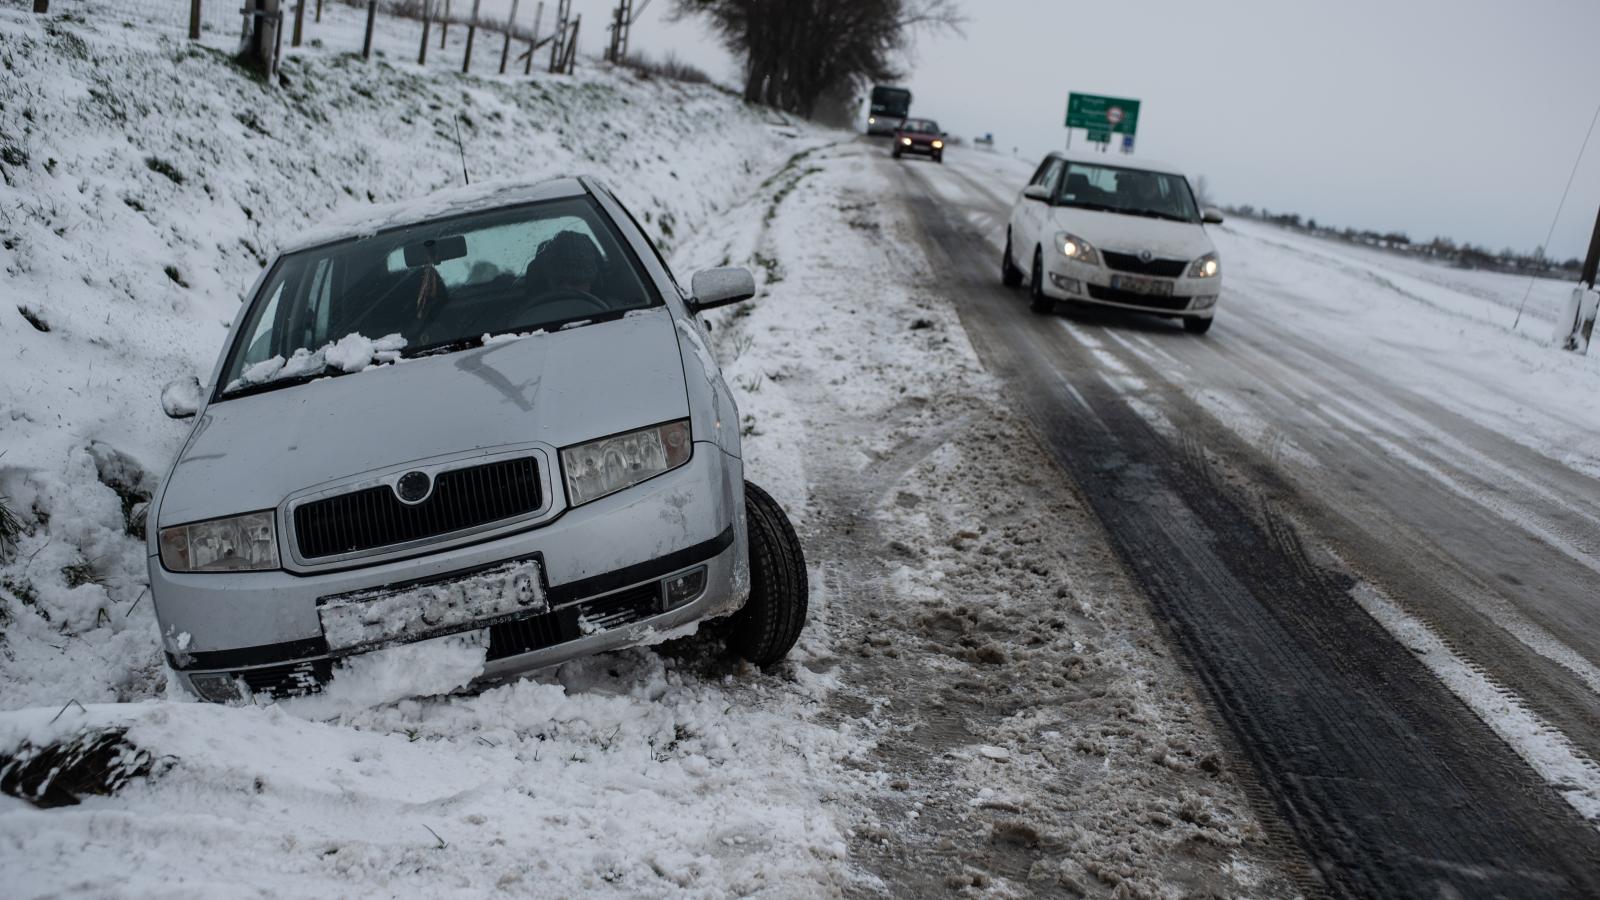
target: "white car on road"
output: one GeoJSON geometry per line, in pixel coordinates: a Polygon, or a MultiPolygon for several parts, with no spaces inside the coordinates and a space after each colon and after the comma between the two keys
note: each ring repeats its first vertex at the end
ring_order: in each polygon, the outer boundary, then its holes
{"type": "Polygon", "coordinates": [[[1033,311],[1052,312],[1057,300],[1111,307],[1181,319],[1189,332],[1204,333],[1212,323],[1221,287],[1221,263],[1204,225],[1221,223],[1222,217],[1213,209],[1200,210],[1186,176],[1174,168],[1149,162],[1118,159],[1107,154],[1071,155],[1054,151],[1045,158],[1019,196],[1009,218],[1002,264],[1002,281],[1013,288],[1029,280],[1033,311]]]}

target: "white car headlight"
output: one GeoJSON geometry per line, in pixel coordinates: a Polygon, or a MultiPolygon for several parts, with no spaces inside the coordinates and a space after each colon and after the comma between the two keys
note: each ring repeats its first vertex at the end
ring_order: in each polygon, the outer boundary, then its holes
{"type": "Polygon", "coordinates": [[[908,137],[902,137],[901,140],[902,145],[909,146],[912,144],[912,139],[908,137]]]}
{"type": "Polygon", "coordinates": [[[176,572],[225,572],[271,570],[279,568],[279,557],[272,510],[181,525],[161,529],[159,539],[161,561],[168,570],[176,572]]]}
{"type": "Polygon", "coordinates": [[[639,483],[683,465],[690,458],[692,441],[689,421],[681,420],[595,440],[562,449],[560,455],[570,505],[575,507],[639,483]]]}
{"type": "Polygon", "coordinates": [[[1090,243],[1072,234],[1063,232],[1056,235],[1056,247],[1066,258],[1096,266],[1099,262],[1097,251],[1090,243]]]}
{"type": "Polygon", "coordinates": [[[1186,275],[1192,278],[1205,278],[1217,276],[1220,271],[1220,263],[1216,253],[1209,253],[1193,261],[1186,275]]]}

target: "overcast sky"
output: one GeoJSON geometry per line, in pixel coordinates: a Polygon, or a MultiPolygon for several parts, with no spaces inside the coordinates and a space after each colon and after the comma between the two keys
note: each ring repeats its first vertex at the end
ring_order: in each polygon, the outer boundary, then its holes
{"type": "MultiPolygon", "coordinates": [[[[908,63],[914,111],[965,137],[992,131],[998,148],[1032,158],[1065,143],[1065,99],[1069,90],[1141,99],[1137,154],[1173,163],[1206,177],[1217,200],[1301,213],[1335,225],[1404,229],[1416,240],[1440,234],[1491,246],[1528,250],[1541,243],[1600,98],[1600,0],[1224,0],[1122,0],[1104,3],[1068,3],[1057,0],[965,0],[965,34],[921,37],[908,63]]],[[[651,0],[634,31],[633,47],[648,53],[676,52],[730,84],[738,84],[738,65],[698,22],[669,22],[672,0],[651,0]]],[[[1549,251],[1563,258],[1583,255],[1600,201],[1600,140],[1597,134],[1585,154],[1549,251]]],[[[584,50],[599,52],[610,0],[574,0],[574,10],[584,13],[584,50]]]]}

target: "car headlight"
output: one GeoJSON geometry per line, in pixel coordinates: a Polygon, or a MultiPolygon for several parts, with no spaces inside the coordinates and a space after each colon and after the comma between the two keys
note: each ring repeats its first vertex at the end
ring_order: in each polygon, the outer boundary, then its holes
{"type": "Polygon", "coordinates": [[[912,140],[907,137],[901,138],[901,143],[906,146],[910,146],[912,144],[912,140]]]}
{"type": "Polygon", "coordinates": [[[562,449],[560,455],[570,505],[575,507],[631,486],[676,468],[687,462],[691,453],[691,432],[688,420],[681,420],[595,440],[562,449]]]}
{"type": "Polygon", "coordinates": [[[877,121],[875,117],[869,117],[869,124],[876,124],[876,120],[877,121]]]}
{"type": "Polygon", "coordinates": [[[1069,259],[1093,265],[1099,264],[1098,255],[1094,247],[1086,241],[1072,234],[1063,232],[1057,234],[1056,245],[1062,254],[1069,259]]]}
{"type": "Polygon", "coordinates": [[[176,572],[226,572],[267,570],[280,568],[273,511],[263,511],[160,529],[159,538],[160,556],[165,569],[176,572]]]}
{"type": "Polygon", "coordinates": [[[934,140],[932,143],[932,147],[935,149],[941,149],[944,145],[943,140],[934,140]]]}
{"type": "Polygon", "coordinates": [[[1205,278],[1217,276],[1220,271],[1220,263],[1216,253],[1209,253],[1193,261],[1186,275],[1192,278],[1205,278]]]}

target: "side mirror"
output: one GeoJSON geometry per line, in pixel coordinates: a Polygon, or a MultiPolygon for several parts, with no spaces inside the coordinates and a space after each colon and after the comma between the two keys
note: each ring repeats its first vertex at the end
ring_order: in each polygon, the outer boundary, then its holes
{"type": "Polygon", "coordinates": [[[1223,224],[1224,218],[1220,211],[1214,208],[1208,207],[1202,211],[1202,222],[1206,224],[1223,224]]]}
{"type": "Polygon", "coordinates": [[[756,290],[754,278],[750,270],[740,267],[726,267],[703,270],[695,273],[691,279],[692,309],[696,312],[731,304],[753,298],[756,290]]]}
{"type": "Polygon", "coordinates": [[[162,390],[160,400],[163,411],[169,418],[182,419],[193,417],[199,410],[201,403],[201,386],[196,376],[190,375],[168,382],[162,390]]]}
{"type": "Polygon", "coordinates": [[[1050,192],[1044,185],[1029,185],[1023,189],[1022,196],[1026,199],[1048,202],[1050,199],[1050,192]]]}

